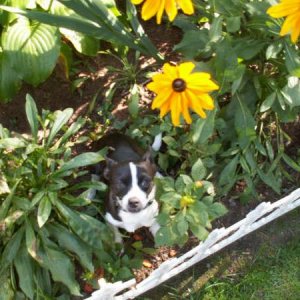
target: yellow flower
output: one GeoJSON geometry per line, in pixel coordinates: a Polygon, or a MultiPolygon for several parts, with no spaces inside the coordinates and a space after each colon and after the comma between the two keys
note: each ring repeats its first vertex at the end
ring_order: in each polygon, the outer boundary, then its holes
{"type": "MultiPolygon", "coordinates": [[[[182,9],[184,13],[189,15],[194,13],[194,9],[193,5],[192,0],[146,0],[145,1],[142,8],[142,19],[144,20],[148,20],[154,16],[156,14],[156,18],[157,24],[160,24],[164,10],[165,10],[167,14],[170,21],[172,21],[176,18],[178,8],[182,9]]],[[[132,3],[136,5],[141,4],[144,0],[131,0],[132,3]]]]}
{"type": "Polygon", "coordinates": [[[164,64],[162,74],[157,74],[152,77],[152,81],[146,87],[157,94],[152,103],[152,109],[160,108],[160,117],[164,116],[171,110],[171,118],[174,126],[178,126],[180,123],[180,115],[182,114],[186,122],[190,124],[192,121],[189,111],[189,107],[202,118],[206,118],[206,114],[203,109],[213,110],[214,106],[213,99],[207,94],[210,92],[218,89],[219,88],[211,79],[210,74],[202,72],[191,73],[195,66],[192,62],[186,62],[176,66],[172,66],[168,63],[164,64]]]}
{"type": "Polygon", "coordinates": [[[297,43],[296,42],[300,34],[300,0],[281,0],[280,3],[274,6],[270,7],[267,11],[267,13],[271,16],[275,18],[279,18],[286,17],[280,32],[280,35],[283,36],[287,34],[291,34],[291,39],[293,43],[297,43]]]}
{"type": "Polygon", "coordinates": [[[199,180],[195,182],[195,186],[196,188],[200,188],[203,187],[203,182],[200,180],[199,180]]]}
{"type": "Polygon", "coordinates": [[[193,204],[194,202],[195,204],[195,199],[190,196],[183,196],[180,201],[180,206],[181,208],[189,206],[193,204]]]}

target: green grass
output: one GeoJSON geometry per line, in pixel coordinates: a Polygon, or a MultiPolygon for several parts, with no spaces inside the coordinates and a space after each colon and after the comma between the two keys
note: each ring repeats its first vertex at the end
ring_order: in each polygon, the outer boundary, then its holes
{"type": "Polygon", "coordinates": [[[300,239],[298,238],[290,243],[275,249],[270,246],[263,245],[254,258],[244,264],[242,268],[237,268],[219,276],[219,278],[214,277],[207,282],[203,287],[197,291],[191,293],[187,291],[182,295],[174,288],[165,296],[161,299],[173,299],[206,300],[246,300],[250,299],[277,300],[300,300],[300,239]]]}

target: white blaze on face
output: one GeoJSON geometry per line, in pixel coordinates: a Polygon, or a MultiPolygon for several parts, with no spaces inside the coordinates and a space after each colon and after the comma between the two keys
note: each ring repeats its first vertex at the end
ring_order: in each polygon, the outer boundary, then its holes
{"type": "Polygon", "coordinates": [[[130,197],[131,198],[136,198],[140,201],[142,209],[145,208],[148,202],[152,197],[153,199],[153,195],[152,190],[149,195],[149,197],[151,193],[151,198],[146,196],[148,195],[139,187],[138,182],[137,166],[134,163],[130,162],[129,165],[131,177],[131,187],[128,192],[124,195],[122,199],[120,199],[120,204],[123,210],[128,210],[128,205],[130,197]]]}

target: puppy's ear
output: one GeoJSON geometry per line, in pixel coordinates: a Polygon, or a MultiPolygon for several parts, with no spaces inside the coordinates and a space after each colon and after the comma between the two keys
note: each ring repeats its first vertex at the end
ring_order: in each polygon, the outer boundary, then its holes
{"type": "Polygon", "coordinates": [[[106,180],[109,180],[110,178],[111,171],[112,167],[116,165],[117,164],[114,160],[107,157],[106,158],[106,165],[103,172],[103,175],[106,180]]]}
{"type": "Polygon", "coordinates": [[[151,163],[152,163],[154,162],[153,157],[152,148],[150,147],[148,147],[148,149],[144,154],[142,158],[143,161],[147,161],[151,163]]]}

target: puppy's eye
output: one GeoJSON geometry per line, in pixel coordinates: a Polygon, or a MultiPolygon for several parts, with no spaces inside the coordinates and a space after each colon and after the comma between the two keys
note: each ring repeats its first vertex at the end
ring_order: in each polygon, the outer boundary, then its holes
{"type": "Polygon", "coordinates": [[[142,190],[147,191],[149,189],[150,185],[150,180],[148,179],[145,179],[141,180],[140,184],[139,184],[142,190]]]}

